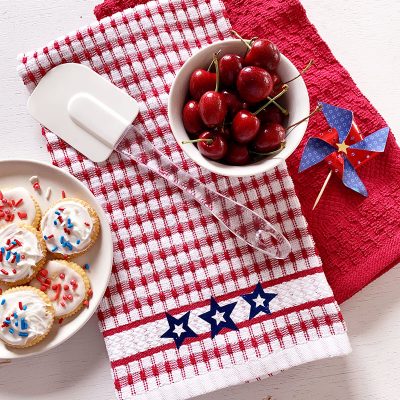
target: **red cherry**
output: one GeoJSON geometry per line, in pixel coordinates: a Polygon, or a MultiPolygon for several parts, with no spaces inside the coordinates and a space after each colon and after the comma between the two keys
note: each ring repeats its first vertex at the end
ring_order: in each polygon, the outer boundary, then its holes
{"type": "Polygon", "coordinates": [[[258,67],[250,66],[251,67],[246,67],[241,70],[238,76],[237,83],[237,88],[240,95],[245,101],[252,103],[256,103],[261,101],[267,98],[270,94],[273,88],[273,84],[271,76],[268,72],[263,69],[258,67]]]}
{"type": "Polygon", "coordinates": [[[236,113],[247,106],[246,104],[240,101],[237,95],[231,92],[227,91],[221,91],[222,95],[224,96],[228,111],[227,112],[227,116],[232,118],[236,113]]]}
{"type": "Polygon", "coordinates": [[[199,103],[199,107],[200,115],[205,125],[209,127],[214,127],[222,124],[227,113],[227,105],[224,97],[221,93],[214,91],[209,91],[201,96],[199,103]]]}
{"type": "Polygon", "coordinates": [[[187,102],[183,109],[182,118],[184,126],[187,132],[191,134],[195,134],[203,130],[204,130],[204,125],[202,120],[200,116],[199,105],[196,101],[192,100],[187,102]]]}
{"type": "Polygon", "coordinates": [[[216,85],[216,74],[202,69],[196,69],[192,74],[190,78],[189,85],[189,90],[191,97],[198,101],[205,92],[212,90],[214,90],[216,85]]]}
{"type": "Polygon", "coordinates": [[[277,123],[282,125],[283,121],[283,115],[280,110],[276,107],[274,106],[270,106],[263,110],[257,115],[262,125],[263,124],[269,122],[277,123]]]}
{"type": "Polygon", "coordinates": [[[254,142],[253,146],[255,151],[259,153],[267,153],[276,150],[280,148],[282,142],[284,142],[286,132],[282,125],[275,123],[267,123],[262,127],[257,136],[254,142]]]}
{"type": "Polygon", "coordinates": [[[226,155],[227,151],[227,143],[225,139],[221,135],[215,134],[209,131],[206,131],[199,136],[199,139],[211,139],[208,141],[198,142],[198,148],[201,154],[210,159],[215,160],[220,160],[226,155]]]}
{"type": "Polygon", "coordinates": [[[223,85],[228,86],[233,86],[235,83],[238,75],[240,71],[243,67],[243,58],[236,54],[225,54],[219,61],[219,68],[220,80],[223,85]]]}
{"type": "Polygon", "coordinates": [[[228,148],[227,153],[225,157],[225,161],[229,164],[234,165],[244,165],[249,163],[250,159],[249,151],[248,150],[247,146],[235,143],[236,142],[230,142],[228,146],[228,148]]]}
{"type": "Polygon", "coordinates": [[[256,39],[252,44],[251,48],[245,57],[245,65],[258,66],[256,67],[266,68],[272,71],[276,69],[279,63],[280,59],[280,53],[276,45],[267,39],[256,39]]]}
{"type": "Polygon", "coordinates": [[[240,110],[235,116],[232,122],[232,133],[233,137],[237,142],[241,144],[245,144],[253,140],[256,136],[259,130],[260,126],[260,120],[248,110],[240,110]]]}

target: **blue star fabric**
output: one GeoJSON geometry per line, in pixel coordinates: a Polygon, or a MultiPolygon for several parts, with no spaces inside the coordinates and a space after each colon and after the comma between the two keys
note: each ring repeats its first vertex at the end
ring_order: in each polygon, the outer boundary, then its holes
{"type": "Polygon", "coordinates": [[[260,282],[256,286],[254,291],[250,294],[242,295],[243,299],[250,304],[250,310],[249,319],[251,319],[258,315],[260,312],[264,312],[266,314],[270,314],[271,312],[269,308],[269,303],[278,295],[274,293],[268,293],[264,291],[260,282]]]}
{"type": "Polygon", "coordinates": [[[166,312],[166,317],[169,325],[169,329],[160,337],[163,338],[172,338],[175,342],[178,350],[186,338],[196,337],[198,336],[189,326],[189,321],[190,311],[179,318],[176,318],[166,312]]]}
{"type": "Polygon", "coordinates": [[[207,322],[211,325],[211,337],[214,338],[221,330],[225,328],[233,330],[238,330],[238,328],[231,318],[231,314],[237,303],[238,302],[230,303],[224,306],[220,306],[212,296],[211,298],[210,311],[199,315],[199,317],[207,322]]]}

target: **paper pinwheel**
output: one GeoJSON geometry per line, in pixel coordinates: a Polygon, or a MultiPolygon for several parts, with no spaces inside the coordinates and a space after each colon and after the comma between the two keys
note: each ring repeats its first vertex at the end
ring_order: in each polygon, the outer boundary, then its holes
{"type": "Polygon", "coordinates": [[[310,138],[307,143],[303,153],[299,168],[299,173],[325,160],[331,169],[331,171],[322,189],[324,189],[331,174],[333,172],[340,178],[345,186],[365,196],[368,196],[368,192],[356,171],[357,168],[378,154],[384,151],[389,131],[388,127],[383,128],[365,137],[360,132],[354,120],[352,111],[320,102],[322,107],[322,111],[330,127],[327,131],[320,133],[319,136],[310,138]]]}

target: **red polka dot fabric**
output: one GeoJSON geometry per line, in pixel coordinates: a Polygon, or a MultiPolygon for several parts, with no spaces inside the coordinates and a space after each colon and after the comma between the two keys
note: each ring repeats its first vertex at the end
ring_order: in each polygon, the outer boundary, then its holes
{"type": "MultiPolygon", "coordinates": [[[[95,164],[58,139],[54,133],[43,130],[54,164],[70,172],[87,185],[105,210],[113,233],[114,261],[112,277],[98,312],[99,322],[109,354],[117,397],[121,399],[185,399],[224,387],[271,375],[296,365],[322,358],[347,354],[350,349],[343,319],[326,279],[285,163],[268,173],[247,178],[227,178],[209,173],[186,158],[175,141],[169,127],[167,115],[168,92],[177,70],[192,53],[204,45],[229,36],[230,26],[223,4],[218,0],[197,1],[161,0],[147,3],[92,24],[57,40],[39,50],[21,55],[18,70],[26,86],[31,90],[50,69],[62,63],[77,62],[87,65],[138,100],[141,113],[134,124],[135,130],[141,132],[159,149],[182,168],[215,190],[245,205],[267,219],[289,239],[292,251],[285,260],[274,260],[248,246],[175,186],[169,185],[164,179],[115,153],[104,163],[95,164]]],[[[126,145],[133,148],[136,140],[133,134],[126,145]]]]}

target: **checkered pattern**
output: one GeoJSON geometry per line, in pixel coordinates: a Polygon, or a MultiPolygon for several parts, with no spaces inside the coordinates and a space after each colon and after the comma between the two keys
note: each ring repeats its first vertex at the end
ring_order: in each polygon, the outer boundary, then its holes
{"type": "Polygon", "coordinates": [[[40,50],[21,55],[18,70],[26,86],[32,89],[53,66],[66,62],[79,62],[89,66],[137,99],[141,110],[134,127],[144,134],[174,162],[212,188],[247,206],[266,218],[288,238],[293,251],[285,261],[273,260],[247,246],[178,189],[156,175],[114,153],[106,163],[94,164],[58,139],[52,132],[44,131],[54,164],[65,169],[87,184],[108,215],[113,234],[114,248],[114,265],[111,280],[98,312],[100,324],[109,353],[117,395],[121,399],[184,399],[226,386],[269,375],[298,364],[325,357],[345,354],[350,350],[342,317],[325,278],[287,169],[284,163],[269,173],[243,179],[227,178],[211,174],[186,159],[175,142],[169,128],[166,108],[169,89],[176,71],[197,47],[228,36],[230,27],[223,5],[217,0],[161,0],[147,3],[105,19],[57,40],[40,50]],[[232,317],[239,331],[222,331],[212,340],[206,322],[197,316],[206,311],[212,295],[221,305],[237,301],[232,317]],[[186,340],[178,351],[173,340],[161,337],[168,327],[164,312],[179,317],[190,310],[189,325],[199,336],[186,340]],[[240,296],[251,293],[258,282],[277,295],[271,303],[271,314],[260,314],[249,320],[249,308],[240,296]]]}

